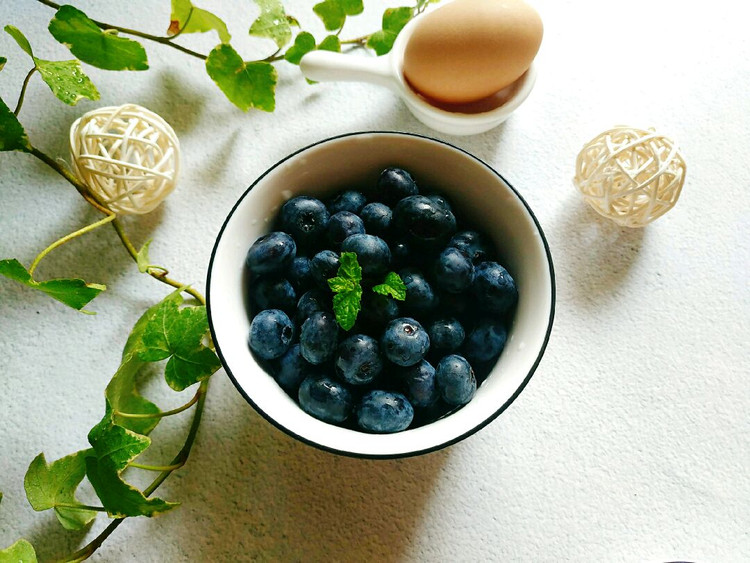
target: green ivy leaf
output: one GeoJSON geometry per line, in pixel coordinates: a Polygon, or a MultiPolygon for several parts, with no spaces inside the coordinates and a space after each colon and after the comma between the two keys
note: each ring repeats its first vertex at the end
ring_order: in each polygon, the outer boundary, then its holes
{"type": "Polygon", "coordinates": [[[160,421],[160,417],[140,418],[126,417],[120,416],[116,413],[143,414],[157,414],[161,411],[158,406],[141,396],[137,388],[136,379],[138,373],[145,363],[132,355],[127,355],[123,360],[120,366],[105,390],[105,396],[113,411],[113,422],[119,426],[143,435],[148,435],[157,425],[160,421]]]}
{"type": "Polygon", "coordinates": [[[149,323],[153,322],[162,307],[169,302],[174,302],[178,306],[184,302],[181,293],[184,288],[180,288],[167,296],[160,302],[152,306],[141,316],[132,329],[124,348],[122,358],[123,364],[129,356],[137,357],[142,352],[148,348],[143,342],[143,336],[149,323]]]}
{"type": "MultiPolygon", "coordinates": [[[[15,151],[30,152],[32,149],[30,142],[23,127],[13,112],[8,107],[0,97],[0,152],[7,151],[15,151]]],[[[2,263],[0,263],[0,273],[2,273],[2,263]]]]}
{"type": "Polygon", "coordinates": [[[83,62],[105,70],[148,70],[147,54],[141,44],[136,41],[118,36],[112,30],[104,31],[97,26],[86,14],[70,5],[63,5],[50,22],[48,28],[55,39],[67,46],[74,55],[83,62]]]}
{"type": "Polygon", "coordinates": [[[313,35],[308,32],[300,32],[295,39],[294,45],[289,48],[284,55],[285,60],[293,64],[298,65],[302,57],[309,52],[315,50],[316,47],[316,43],[313,35]]]}
{"type": "Polygon", "coordinates": [[[0,551],[0,563],[37,563],[37,558],[33,546],[28,541],[21,539],[16,542],[9,547],[0,551]]]}
{"type": "Polygon", "coordinates": [[[389,272],[382,284],[376,285],[372,288],[373,292],[383,295],[389,295],[397,300],[404,301],[406,298],[406,287],[403,281],[397,273],[393,272],[389,272]]]}
{"type": "Polygon", "coordinates": [[[324,38],[318,46],[318,50],[323,50],[335,52],[341,52],[341,45],[339,37],[336,35],[329,35],[324,38]]]}
{"type": "Polygon", "coordinates": [[[54,510],[58,519],[65,529],[76,530],[82,529],[96,517],[96,511],[59,506],[61,504],[80,504],[75,497],[75,492],[86,473],[85,457],[90,454],[92,450],[83,450],[70,455],[48,464],[43,453],[38,455],[31,463],[24,478],[24,486],[29,503],[35,511],[54,510]]]}
{"type": "Polygon", "coordinates": [[[87,457],[86,462],[86,474],[102,504],[106,509],[109,516],[115,518],[119,518],[135,516],[152,516],[169,510],[179,505],[179,503],[171,503],[159,498],[148,498],[139,490],[122,480],[119,474],[96,457],[87,457]]]}
{"type": "Polygon", "coordinates": [[[16,42],[23,51],[33,58],[33,54],[31,46],[26,37],[22,33],[19,29],[14,26],[10,25],[6,25],[4,29],[16,42]]]}
{"type": "Polygon", "coordinates": [[[111,404],[107,401],[105,415],[101,421],[91,429],[88,435],[88,439],[93,448],[93,452],[101,464],[119,473],[132,461],[150,446],[151,439],[114,423],[111,404]]]}
{"type": "Polygon", "coordinates": [[[284,9],[282,2],[279,0],[254,0],[261,10],[261,15],[253,22],[248,33],[252,36],[268,38],[272,39],[280,50],[291,40],[292,35],[291,26],[284,9]]]}
{"type": "Polygon", "coordinates": [[[330,31],[338,30],[342,28],[345,22],[347,16],[352,16],[362,13],[364,8],[362,0],[325,0],[313,6],[313,10],[323,22],[326,29],[330,31]]]}
{"type": "Polygon", "coordinates": [[[180,302],[174,299],[167,299],[159,306],[155,314],[145,327],[142,338],[143,348],[139,353],[139,358],[144,361],[157,361],[168,359],[165,371],[165,378],[169,386],[176,391],[180,391],[211,376],[221,365],[215,353],[202,343],[208,332],[208,321],[205,307],[197,306],[179,307],[180,302]]]}
{"type": "Polygon", "coordinates": [[[254,108],[269,112],[275,111],[275,87],[277,79],[277,73],[272,64],[265,62],[244,62],[240,56],[230,45],[222,44],[213,49],[206,60],[206,68],[209,75],[224,93],[231,102],[244,111],[254,108]]]}
{"type": "Polygon", "coordinates": [[[171,0],[171,10],[170,23],[167,34],[171,36],[181,33],[199,33],[208,32],[214,30],[216,31],[222,43],[227,43],[231,40],[231,36],[224,21],[214,14],[208,11],[195,7],[190,0],[171,0]]]}
{"type": "Polygon", "coordinates": [[[378,56],[388,53],[392,48],[396,38],[405,25],[413,18],[413,8],[409,7],[387,8],[382,16],[382,30],[376,32],[371,35],[367,42],[367,46],[373,49],[378,56]]]}
{"type": "Polygon", "coordinates": [[[0,56],[0,69],[1,71],[7,62],[7,58],[5,57],[0,56]]]}
{"type": "Polygon", "coordinates": [[[0,260],[0,274],[23,284],[29,287],[43,292],[66,305],[82,312],[90,314],[94,313],[81,310],[100,293],[106,289],[105,285],[91,283],[87,283],[81,279],[55,279],[39,282],[35,281],[23,265],[15,259],[0,260]]]}

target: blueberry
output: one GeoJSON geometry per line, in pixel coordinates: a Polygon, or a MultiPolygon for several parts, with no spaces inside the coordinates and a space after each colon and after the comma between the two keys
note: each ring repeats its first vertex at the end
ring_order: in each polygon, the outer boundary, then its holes
{"type": "Polygon", "coordinates": [[[365,205],[367,201],[365,196],[360,192],[348,190],[338,194],[328,203],[327,207],[331,215],[344,211],[355,214],[359,214],[362,209],[365,205]]]}
{"type": "Polygon", "coordinates": [[[303,294],[300,298],[297,304],[296,318],[297,322],[301,324],[310,316],[316,312],[331,311],[332,299],[330,295],[322,290],[310,290],[303,294]]]}
{"type": "Polygon", "coordinates": [[[340,343],[335,361],[336,372],[341,379],[353,385],[362,385],[372,382],[381,372],[383,368],[383,362],[377,341],[371,337],[363,334],[356,334],[349,337],[340,343]]]}
{"type": "Polygon", "coordinates": [[[398,272],[406,287],[406,295],[405,306],[409,309],[419,312],[424,312],[432,310],[438,305],[438,299],[436,294],[421,272],[414,268],[405,268],[398,272]]]}
{"type": "Polygon", "coordinates": [[[414,415],[414,409],[405,396],[399,393],[379,390],[372,390],[363,397],[357,410],[358,425],[364,430],[376,433],[391,433],[405,430],[412,422],[414,415]]]}
{"type": "Polygon", "coordinates": [[[246,264],[252,275],[259,275],[275,273],[281,273],[285,268],[289,266],[296,256],[296,243],[287,233],[281,232],[272,232],[257,239],[250,248],[247,253],[246,260],[246,264]]]}
{"type": "Polygon", "coordinates": [[[302,246],[308,247],[316,244],[325,232],[329,218],[329,213],[324,204],[318,199],[306,196],[299,196],[289,200],[282,206],[280,214],[280,222],[282,229],[289,233],[302,246]]]}
{"type": "Polygon", "coordinates": [[[465,330],[459,321],[451,317],[446,317],[434,321],[428,325],[427,330],[430,340],[431,349],[435,352],[450,353],[456,351],[464,341],[465,337],[465,330]]]}
{"type": "Polygon", "coordinates": [[[466,356],[473,362],[485,362],[496,359],[502,351],[505,345],[507,338],[507,331],[503,325],[492,319],[485,318],[479,321],[467,337],[464,350],[466,356]]]}
{"type": "Polygon", "coordinates": [[[323,250],[315,255],[311,260],[311,269],[314,280],[318,287],[328,290],[329,288],[327,280],[336,276],[340,265],[339,255],[335,252],[331,250],[323,250]]]}
{"type": "Polygon", "coordinates": [[[467,230],[456,233],[449,241],[448,246],[457,248],[466,254],[472,261],[475,264],[485,261],[492,255],[492,248],[489,242],[483,235],[476,231],[467,230]]]}
{"type": "Polygon", "coordinates": [[[456,248],[449,247],[442,251],[435,264],[435,276],[436,284],[443,290],[450,293],[460,293],[469,288],[473,280],[474,274],[474,266],[470,259],[462,252],[456,248]]]}
{"type": "Polygon", "coordinates": [[[259,309],[280,309],[288,313],[292,313],[295,309],[297,302],[297,298],[296,293],[291,283],[287,280],[283,278],[269,277],[263,277],[254,281],[251,286],[250,291],[253,300],[259,309]]]}
{"type": "Polygon", "coordinates": [[[365,227],[367,233],[379,236],[383,236],[388,233],[392,218],[392,209],[383,203],[376,202],[368,204],[361,210],[360,215],[365,227]]]}
{"type": "Polygon", "coordinates": [[[333,248],[337,249],[341,247],[341,243],[348,237],[355,234],[365,234],[365,226],[362,219],[358,216],[348,211],[341,211],[332,215],[329,221],[327,229],[327,239],[333,248]]]}
{"type": "Polygon", "coordinates": [[[329,312],[315,312],[306,319],[302,324],[300,336],[301,354],[310,363],[316,365],[320,364],[332,358],[336,350],[338,335],[338,327],[334,314],[329,312]]]}
{"type": "Polygon", "coordinates": [[[309,257],[297,256],[292,262],[287,269],[286,275],[298,294],[302,294],[314,285],[314,278],[311,267],[311,261],[309,257]]]}
{"type": "Polygon", "coordinates": [[[294,334],[294,325],[285,312],[277,309],[269,309],[260,312],[252,319],[248,340],[251,350],[261,358],[267,360],[278,358],[284,354],[290,347],[294,334]]]}
{"type": "Polygon", "coordinates": [[[377,185],[377,192],[373,198],[374,200],[383,202],[390,206],[394,206],[400,200],[405,197],[418,194],[419,190],[414,180],[409,173],[402,169],[398,168],[387,168],[381,172],[377,185]]]}
{"type": "Polygon", "coordinates": [[[397,301],[390,296],[386,296],[372,292],[365,292],[363,296],[361,306],[362,306],[361,313],[363,320],[379,328],[381,328],[390,321],[400,316],[400,309],[397,301]]]}
{"type": "Polygon", "coordinates": [[[278,365],[274,377],[281,387],[287,392],[296,396],[300,383],[308,376],[313,373],[314,368],[302,357],[299,344],[294,344],[289,349],[278,361],[278,365]]]}
{"type": "Polygon", "coordinates": [[[345,239],[341,246],[342,252],[352,252],[356,253],[358,261],[362,269],[363,275],[377,275],[386,273],[391,263],[391,254],[388,246],[384,240],[377,236],[365,234],[355,234],[345,239]]]}
{"type": "Polygon", "coordinates": [[[403,267],[411,262],[411,250],[408,244],[404,241],[397,241],[390,246],[392,254],[392,262],[394,267],[403,267]]]}
{"type": "Polygon", "coordinates": [[[444,196],[437,194],[433,193],[426,196],[437,205],[450,212],[453,213],[452,207],[448,200],[444,196]]]}
{"type": "Polygon", "coordinates": [[[339,423],[345,421],[351,413],[353,408],[353,396],[346,386],[328,377],[318,377],[310,376],[303,380],[299,388],[298,399],[300,406],[304,411],[318,419],[331,423],[339,423]]]}
{"type": "Polygon", "coordinates": [[[472,291],[483,307],[498,315],[502,315],[509,311],[517,302],[518,294],[515,282],[507,270],[497,263],[485,261],[475,267],[475,276],[472,285],[472,291]]]}
{"type": "Polygon", "coordinates": [[[456,219],[452,212],[425,196],[416,195],[401,199],[393,210],[393,227],[397,233],[405,235],[410,243],[425,246],[435,247],[446,243],[456,230],[456,219]]]}
{"type": "Polygon", "coordinates": [[[406,390],[406,396],[413,406],[423,408],[433,405],[440,397],[440,393],[436,385],[436,369],[428,362],[424,360],[410,367],[404,368],[401,371],[402,384],[406,390]]]}
{"type": "Polygon", "coordinates": [[[429,336],[420,323],[408,316],[392,320],[386,328],[381,339],[381,348],[386,357],[392,362],[400,366],[411,366],[422,360],[428,352],[430,345],[429,336]]]}
{"type": "Polygon", "coordinates": [[[470,364],[464,357],[457,355],[448,355],[441,359],[436,368],[436,380],[438,388],[444,401],[451,405],[457,406],[467,404],[473,397],[477,388],[477,384],[474,372],[470,364]]]}

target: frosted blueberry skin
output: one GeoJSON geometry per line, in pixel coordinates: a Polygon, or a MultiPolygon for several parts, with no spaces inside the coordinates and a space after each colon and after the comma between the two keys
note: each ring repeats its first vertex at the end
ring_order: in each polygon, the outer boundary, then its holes
{"type": "Polygon", "coordinates": [[[333,358],[338,341],[338,325],[332,312],[315,312],[306,319],[302,324],[300,335],[300,350],[303,358],[312,364],[317,365],[333,358]]]}
{"type": "Polygon", "coordinates": [[[355,334],[342,341],[339,345],[334,365],[337,375],[346,382],[353,385],[362,385],[370,383],[378,377],[383,369],[384,363],[379,348],[378,342],[373,338],[364,334],[355,334]]]}
{"type": "Polygon", "coordinates": [[[406,288],[406,299],[404,303],[405,308],[411,311],[422,313],[432,311],[438,306],[439,300],[437,295],[430,284],[419,269],[413,268],[404,268],[398,272],[406,288]]]}
{"type": "Polygon", "coordinates": [[[363,292],[362,303],[362,309],[360,313],[362,321],[370,325],[379,332],[386,324],[392,320],[401,316],[398,302],[390,296],[386,296],[370,291],[363,292]]]}
{"type": "Polygon", "coordinates": [[[423,360],[413,366],[401,369],[400,372],[401,381],[407,398],[414,407],[425,408],[434,405],[440,397],[440,393],[437,387],[436,380],[436,369],[428,362],[423,360]]]}
{"type": "Polygon", "coordinates": [[[256,314],[251,323],[248,339],[249,346],[256,355],[265,360],[272,360],[280,357],[290,348],[294,335],[294,325],[285,312],[277,309],[268,309],[256,314]]]}
{"type": "Polygon", "coordinates": [[[377,182],[377,190],[373,195],[372,199],[386,204],[392,207],[403,198],[420,193],[416,183],[408,172],[402,169],[390,167],[382,171],[377,182]]]}
{"type": "Polygon", "coordinates": [[[296,255],[297,248],[294,239],[286,233],[276,231],[258,238],[249,249],[246,258],[246,265],[253,276],[268,274],[280,274],[291,264],[296,255]]]}
{"type": "Polygon", "coordinates": [[[325,290],[329,290],[328,282],[327,280],[336,276],[340,265],[339,254],[331,250],[324,250],[314,255],[311,261],[311,270],[316,286],[325,290]]]}
{"type": "Polygon", "coordinates": [[[468,256],[455,247],[448,247],[442,251],[435,264],[434,270],[436,283],[439,288],[449,293],[461,293],[469,288],[474,278],[474,266],[468,256]]]}
{"type": "Polygon", "coordinates": [[[283,278],[269,277],[263,277],[253,282],[250,289],[251,297],[259,310],[270,309],[280,309],[290,314],[294,313],[297,303],[297,296],[293,286],[289,281],[283,278]]]}
{"type": "Polygon", "coordinates": [[[334,423],[344,422],[350,415],[353,409],[354,403],[352,395],[348,388],[343,384],[328,377],[321,377],[309,376],[302,381],[298,393],[298,401],[302,409],[309,414],[325,422],[334,423]]]}
{"type": "Polygon", "coordinates": [[[293,344],[285,354],[280,357],[274,373],[274,377],[281,387],[286,391],[296,397],[300,385],[303,380],[314,373],[314,368],[302,357],[299,344],[293,344]]]}
{"type": "Polygon", "coordinates": [[[306,292],[300,298],[297,303],[297,308],[295,318],[300,325],[310,316],[316,312],[331,311],[331,297],[322,290],[318,289],[314,289],[306,292]]]}
{"type": "Polygon", "coordinates": [[[331,216],[328,224],[326,236],[328,241],[332,247],[337,249],[341,247],[342,242],[348,237],[355,234],[365,234],[365,226],[362,219],[358,216],[348,211],[340,211],[331,216]]]}
{"type": "Polygon", "coordinates": [[[477,387],[476,377],[472,368],[468,361],[463,357],[458,355],[448,355],[441,359],[436,368],[436,382],[442,398],[448,405],[459,406],[468,403],[473,397],[476,391],[477,387]]]}
{"type": "Polygon", "coordinates": [[[363,222],[367,233],[383,237],[389,232],[392,219],[392,212],[391,208],[383,203],[375,202],[364,206],[360,213],[360,216],[363,222]]]}
{"type": "Polygon", "coordinates": [[[363,234],[356,234],[346,238],[341,245],[342,252],[352,252],[356,253],[358,262],[361,266],[363,275],[370,276],[385,274],[390,266],[391,260],[391,252],[386,242],[379,237],[373,235],[363,234]]]}
{"type": "Polygon", "coordinates": [[[463,343],[465,338],[465,331],[461,323],[456,319],[452,317],[447,317],[438,319],[430,323],[427,327],[427,331],[430,338],[431,351],[446,354],[448,354],[458,350],[463,343]]]}
{"type": "Polygon", "coordinates": [[[486,318],[480,320],[475,326],[466,339],[464,350],[466,357],[473,362],[486,362],[497,359],[504,347],[507,339],[507,332],[504,325],[492,319],[486,318]]]}
{"type": "Polygon", "coordinates": [[[282,230],[290,234],[303,247],[315,246],[325,233],[330,215],[322,201],[308,196],[297,196],[286,202],[281,209],[279,222],[282,230]]]}
{"type": "Polygon", "coordinates": [[[357,421],[360,428],[366,431],[377,433],[391,433],[405,430],[411,423],[414,417],[414,409],[405,396],[399,393],[379,390],[373,390],[366,394],[362,399],[357,410],[357,421]]]}
{"type": "Polygon", "coordinates": [[[393,228],[396,233],[405,236],[408,243],[424,248],[435,248],[446,243],[456,231],[456,219],[452,212],[428,197],[419,195],[405,197],[393,208],[393,228]]]}
{"type": "Polygon", "coordinates": [[[296,256],[287,269],[286,276],[299,296],[314,286],[314,278],[311,267],[311,262],[310,258],[302,256],[296,256]]]}
{"type": "Polygon", "coordinates": [[[404,317],[392,320],[387,326],[381,339],[381,350],[388,360],[399,366],[406,367],[414,365],[424,359],[430,347],[430,341],[427,333],[419,322],[412,318],[404,317]]]}
{"type": "Polygon", "coordinates": [[[448,246],[456,248],[465,253],[472,261],[475,265],[487,260],[493,255],[492,247],[488,240],[481,233],[471,230],[465,230],[457,233],[450,239],[448,246]]]}
{"type": "Polygon", "coordinates": [[[368,201],[365,195],[360,192],[351,190],[347,190],[338,194],[327,203],[327,208],[331,216],[339,212],[345,211],[354,214],[359,214],[368,201]]]}
{"type": "Polygon", "coordinates": [[[471,290],[483,307],[498,315],[504,315],[514,307],[518,298],[518,293],[514,280],[504,267],[495,262],[485,261],[476,266],[471,290]]]}

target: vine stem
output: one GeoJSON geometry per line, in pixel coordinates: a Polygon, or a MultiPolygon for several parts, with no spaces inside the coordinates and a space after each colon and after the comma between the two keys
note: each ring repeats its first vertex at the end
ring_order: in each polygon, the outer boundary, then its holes
{"type": "Polygon", "coordinates": [[[126,418],[142,419],[161,418],[174,415],[182,412],[193,406],[200,398],[200,391],[198,391],[189,402],[181,406],[171,410],[155,413],[125,413],[117,411],[114,411],[114,415],[126,418]]]}
{"type": "Polygon", "coordinates": [[[171,464],[166,466],[159,466],[149,465],[132,462],[127,466],[129,467],[136,468],[151,471],[157,471],[159,472],[176,470],[182,467],[184,463],[175,464],[171,464]]]}
{"type": "MultiPolygon", "coordinates": [[[[152,41],[172,47],[184,53],[203,60],[207,60],[207,56],[172,42],[173,37],[168,37],[158,36],[124,27],[109,24],[92,19],[91,21],[100,28],[104,30],[113,30],[152,41]]],[[[56,10],[62,6],[50,0],[36,0],[39,2],[56,10]]]]}
{"type": "MultiPolygon", "coordinates": [[[[195,413],[184,445],[172,461],[171,465],[184,465],[188,458],[196,438],[204,410],[206,395],[208,387],[208,380],[204,380],[200,385],[197,393],[198,397],[195,413]]],[[[62,561],[69,563],[84,561],[91,556],[126,518],[119,518],[114,520],[93,540],[81,549],[62,561]]],[[[154,493],[158,488],[176,469],[169,469],[162,472],[143,492],[146,497],[154,493]]]]}
{"type": "Polygon", "coordinates": [[[116,214],[112,214],[106,216],[102,219],[79,230],[69,234],[59,239],[43,250],[34,260],[29,268],[29,274],[33,276],[34,271],[42,259],[50,252],[56,248],[75,238],[93,230],[116,219],[116,214]]]}
{"type": "Polygon", "coordinates": [[[35,65],[29,72],[26,76],[23,82],[18,101],[16,107],[14,111],[14,115],[18,116],[22,107],[24,100],[27,87],[32,76],[37,69],[35,65]]]}
{"type": "Polygon", "coordinates": [[[64,508],[78,510],[85,510],[101,512],[106,512],[106,509],[103,507],[87,505],[82,504],[62,503],[56,503],[54,508],[64,508]]]}

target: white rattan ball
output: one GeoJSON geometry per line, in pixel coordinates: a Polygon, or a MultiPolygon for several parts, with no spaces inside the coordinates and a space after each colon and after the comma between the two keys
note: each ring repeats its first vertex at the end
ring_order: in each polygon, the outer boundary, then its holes
{"type": "Polygon", "coordinates": [[[70,148],[73,168],[78,177],[116,213],[136,214],[148,213],[158,206],[173,189],[179,172],[180,158],[179,141],[171,126],[157,114],[135,104],[128,104],[118,107],[105,107],[87,113],[73,123],[70,132],[70,148]]]}
{"type": "Polygon", "coordinates": [[[573,182],[582,193],[585,200],[600,214],[613,220],[621,226],[632,227],[642,227],[661,216],[673,207],[677,201],[685,179],[686,165],[675,143],[665,136],[658,134],[652,129],[646,130],[623,126],[619,126],[602,133],[584,145],[576,160],[576,172],[573,182]]]}

